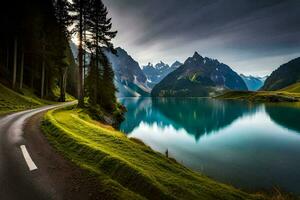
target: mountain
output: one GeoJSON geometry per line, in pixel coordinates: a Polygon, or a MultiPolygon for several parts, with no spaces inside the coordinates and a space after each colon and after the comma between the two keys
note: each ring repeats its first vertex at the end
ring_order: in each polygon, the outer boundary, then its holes
{"type": "Polygon", "coordinates": [[[193,96],[197,97],[202,96],[211,96],[216,95],[223,92],[227,90],[247,90],[247,86],[241,77],[228,66],[222,63],[217,60],[205,57],[200,56],[196,51],[193,56],[188,58],[183,65],[168,75],[159,83],[153,88],[152,92],[152,96],[193,96]]]}
{"type": "Polygon", "coordinates": [[[264,85],[261,90],[271,91],[274,90],[278,90],[286,87],[290,85],[295,83],[300,82],[300,57],[290,61],[289,62],[282,65],[271,74],[266,80],[264,85]]]}
{"type": "Polygon", "coordinates": [[[147,78],[149,87],[153,87],[158,83],[170,73],[183,64],[178,61],[177,61],[170,66],[169,65],[164,63],[161,60],[161,62],[155,65],[148,63],[148,65],[144,66],[143,67],[143,71],[147,78]]]}
{"type": "MultiPolygon", "coordinates": [[[[117,97],[131,97],[146,96],[150,96],[151,89],[147,86],[147,79],[140,67],[138,63],[122,48],[118,47],[116,50],[116,55],[111,53],[104,48],[102,49],[112,65],[115,75],[115,84],[118,90],[117,97]]],[[[76,44],[70,41],[70,46],[73,54],[75,58],[77,58],[78,52],[76,44]]],[[[86,63],[89,63],[90,56],[87,52],[86,63]]]]}
{"type": "Polygon", "coordinates": [[[251,76],[247,76],[242,74],[240,75],[242,79],[243,79],[247,86],[248,90],[252,91],[256,91],[260,89],[264,84],[265,79],[266,81],[267,76],[263,77],[256,77],[249,75],[251,76]]]}
{"type": "Polygon", "coordinates": [[[115,83],[119,91],[118,94],[119,97],[130,96],[149,96],[150,94],[150,89],[147,85],[147,78],[144,74],[139,65],[125,50],[119,47],[117,48],[116,49],[116,55],[111,53],[112,52],[105,51],[105,54],[108,58],[112,65],[112,67],[115,73],[116,79],[115,83]]]}

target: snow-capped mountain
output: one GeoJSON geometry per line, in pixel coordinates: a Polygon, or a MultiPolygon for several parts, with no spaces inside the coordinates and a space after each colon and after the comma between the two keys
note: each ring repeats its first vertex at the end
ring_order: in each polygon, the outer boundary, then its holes
{"type": "Polygon", "coordinates": [[[151,63],[147,63],[149,64],[145,66],[144,65],[142,69],[147,78],[149,87],[152,87],[158,83],[170,73],[183,64],[178,61],[174,62],[171,66],[168,65],[161,61],[161,62],[154,65],[151,63]]]}

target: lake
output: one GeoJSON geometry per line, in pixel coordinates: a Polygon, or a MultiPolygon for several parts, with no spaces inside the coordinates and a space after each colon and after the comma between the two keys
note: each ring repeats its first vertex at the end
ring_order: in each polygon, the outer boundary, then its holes
{"type": "Polygon", "coordinates": [[[121,125],[121,130],[131,137],[138,138],[155,150],[164,153],[168,150],[169,155],[184,165],[216,180],[251,191],[255,190],[270,189],[275,186],[292,193],[300,194],[300,108],[291,104],[261,104],[236,101],[226,101],[204,98],[124,98],[119,100],[127,107],[126,119],[121,125]]]}

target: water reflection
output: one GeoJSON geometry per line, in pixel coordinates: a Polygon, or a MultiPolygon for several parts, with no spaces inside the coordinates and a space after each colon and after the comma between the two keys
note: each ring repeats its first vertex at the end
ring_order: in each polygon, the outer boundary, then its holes
{"type": "Polygon", "coordinates": [[[211,134],[231,124],[232,122],[240,117],[254,114],[261,106],[255,104],[249,103],[222,101],[220,100],[201,98],[128,98],[122,99],[122,103],[127,107],[128,111],[125,117],[126,121],[122,124],[121,129],[126,133],[130,133],[143,122],[149,125],[157,124],[161,128],[171,126],[177,130],[184,128],[187,133],[194,137],[197,141],[203,135],[211,134]]]}
{"type": "Polygon", "coordinates": [[[272,120],[276,123],[288,129],[294,130],[295,131],[300,132],[300,107],[298,107],[291,105],[284,105],[283,103],[283,106],[274,105],[270,104],[272,105],[266,105],[266,111],[269,115],[272,120]]]}
{"type": "Polygon", "coordinates": [[[300,108],[284,105],[254,104],[236,101],[222,101],[210,99],[188,98],[133,98],[129,99],[122,99],[122,103],[127,107],[126,119],[120,128],[131,137],[139,138],[155,150],[163,153],[168,149],[169,155],[185,165],[204,174],[224,183],[228,183],[240,188],[251,189],[267,189],[278,186],[289,192],[300,194],[300,187],[299,183],[300,177],[300,127],[299,122],[300,108]]]}

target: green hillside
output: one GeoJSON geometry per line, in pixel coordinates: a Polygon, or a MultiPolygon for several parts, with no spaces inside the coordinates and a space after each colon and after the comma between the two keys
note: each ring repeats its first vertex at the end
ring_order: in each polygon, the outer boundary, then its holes
{"type": "Polygon", "coordinates": [[[31,91],[27,89],[23,89],[22,92],[26,95],[22,95],[8,88],[1,84],[0,85],[0,115],[12,112],[28,109],[51,103],[48,101],[42,100],[35,96],[31,91]]]}
{"type": "Polygon", "coordinates": [[[99,189],[107,199],[189,199],[210,200],[221,199],[225,200],[244,199],[262,199],[261,195],[251,195],[227,185],[219,183],[201,174],[194,172],[178,163],[173,159],[167,158],[163,155],[155,152],[139,140],[127,138],[124,134],[93,120],[81,110],[62,109],[64,110],[49,111],[45,116],[42,127],[51,143],[68,158],[83,168],[98,176],[101,187],[99,189]]]}
{"type": "Polygon", "coordinates": [[[272,73],[266,80],[263,87],[262,86],[261,90],[266,91],[273,91],[282,89],[300,81],[300,57],[295,59],[294,59],[280,66],[279,68],[272,72],[272,73]]]}
{"type": "MultiPolygon", "coordinates": [[[[0,82],[0,115],[23,110],[35,108],[40,106],[52,104],[53,104],[58,102],[52,101],[51,101],[39,98],[38,96],[34,94],[33,90],[26,87],[21,90],[20,93],[14,91],[8,88],[2,84],[0,82]]],[[[59,98],[60,91],[58,87],[54,88],[52,92],[54,96],[54,100],[59,98]]],[[[74,101],[75,99],[74,97],[67,93],[66,94],[66,101],[74,101]]]]}
{"type": "Polygon", "coordinates": [[[256,92],[248,91],[231,91],[219,96],[214,97],[220,99],[240,100],[254,101],[261,102],[296,102],[300,101],[300,94],[287,92],[285,91],[260,91],[256,92]]]}
{"type": "Polygon", "coordinates": [[[292,93],[300,93],[300,82],[293,84],[280,90],[280,91],[284,91],[292,93]]]}

